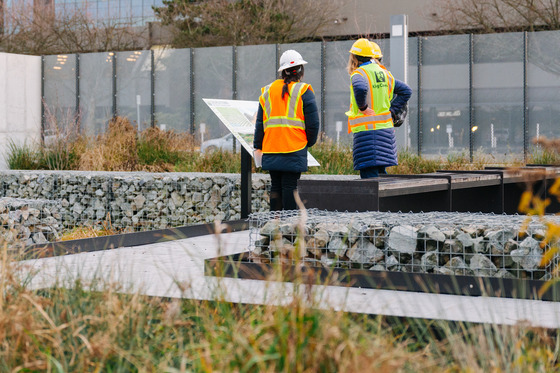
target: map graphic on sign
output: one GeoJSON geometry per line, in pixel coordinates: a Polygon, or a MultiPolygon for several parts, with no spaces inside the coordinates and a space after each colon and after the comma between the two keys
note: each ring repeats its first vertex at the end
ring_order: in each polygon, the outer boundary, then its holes
{"type": "MultiPolygon", "coordinates": [[[[253,142],[256,118],[259,104],[258,101],[228,100],[216,99],[209,99],[203,98],[204,101],[226,127],[235,137],[248,153],[254,156],[253,142]]],[[[319,166],[318,162],[308,151],[308,166],[319,166]]]]}

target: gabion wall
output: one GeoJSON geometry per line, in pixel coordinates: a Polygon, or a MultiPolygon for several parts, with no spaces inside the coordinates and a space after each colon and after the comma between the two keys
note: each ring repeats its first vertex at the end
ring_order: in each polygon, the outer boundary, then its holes
{"type": "MultiPolygon", "coordinates": [[[[240,176],[236,174],[186,173],[141,173],[53,171],[0,171],[0,197],[6,197],[32,199],[47,199],[57,206],[62,228],[72,228],[78,226],[90,226],[104,222],[114,228],[129,231],[149,230],[204,223],[216,220],[234,220],[240,218],[240,176]]],[[[252,211],[268,211],[268,196],[269,176],[262,174],[254,174],[252,181],[252,211]]]]}
{"type": "MultiPolygon", "coordinates": [[[[486,276],[510,278],[550,279],[558,259],[543,267],[539,266],[543,253],[550,248],[550,244],[545,242],[546,226],[537,218],[527,216],[436,212],[424,213],[389,213],[385,212],[345,213],[308,210],[304,219],[297,211],[277,213],[255,213],[250,216],[251,237],[250,242],[251,259],[257,262],[283,261],[294,264],[296,260],[312,266],[347,268],[424,273],[486,276]],[[522,229],[525,219],[530,219],[528,226],[522,229]]],[[[545,220],[560,224],[560,217],[547,216],[545,220]]]]}
{"type": "Polygon", "coordinates": [[[62,226],[58,203],[48,200],[35,200],[8,198],[0,198],[0,233],[0,246],[5,244],[14,249],[22,248],[26,245],[39,244],[57,240],[62,226]]]}

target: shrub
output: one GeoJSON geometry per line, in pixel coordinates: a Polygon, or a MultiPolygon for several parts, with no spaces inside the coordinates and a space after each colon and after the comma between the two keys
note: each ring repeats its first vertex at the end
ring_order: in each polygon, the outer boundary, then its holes
{"type": "Polygon", "coordinates": [[[89,145],[81,156],[79,168],[82,170],[103,171],[134,171],[138,170],[137,138],[136,130],[127,118],[121,117],[116,117],[110,121],[107,132],[96,137],[94,143],[89,145]]]}

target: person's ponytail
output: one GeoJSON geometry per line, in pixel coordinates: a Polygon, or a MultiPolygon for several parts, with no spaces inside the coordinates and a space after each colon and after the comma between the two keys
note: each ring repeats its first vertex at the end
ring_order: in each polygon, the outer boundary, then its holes
{"type": "Polygon", "coordinates": [[[292,82],[296,82],[300,81],[304,73],[304,69],[303,64],[295,67],[283,70],[282,73],[282,77],[284,84],[282,90],[282,100],[286,94],[290,97],[289,88],[289,84],[292,82]]]}

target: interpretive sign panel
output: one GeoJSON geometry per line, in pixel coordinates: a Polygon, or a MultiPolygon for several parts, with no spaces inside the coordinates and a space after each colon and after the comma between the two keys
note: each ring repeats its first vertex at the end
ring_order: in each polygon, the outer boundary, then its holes
{"type": "MultiPolygon", "coordinates": [[[[204,101],[226,127],[246,150],[250,154],[255,158],[253,143],[255,125],[259,102],[255,101],[232,100],[212,99],[203,98],[204,101]]],[[[308,166],[319,166],[318,162],[308,151],[308,166]]],[[[255,159],[256,166],[260,166],[260,159],[255,159]]]]}

